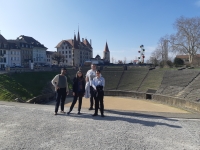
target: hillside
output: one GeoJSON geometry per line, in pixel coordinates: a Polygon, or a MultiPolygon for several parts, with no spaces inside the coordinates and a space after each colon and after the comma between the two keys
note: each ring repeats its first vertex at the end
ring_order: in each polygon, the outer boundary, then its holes
{"type": "MultiPolygon", "coordinates": [[[[0,100],[13,101],[14,101],[15,98],[20,98],[24,101],[25,101],[33,97],[40,95],[43,89],[47,84],[55,75],[59,73],[60,72],[27,72],[23,73],[14,73],[9,75],[7,74],[1,74],[0,77],[0,100]]],[[[71,89],[71,80],[69,80],[70,85],[69,86],[71,89]]]]}

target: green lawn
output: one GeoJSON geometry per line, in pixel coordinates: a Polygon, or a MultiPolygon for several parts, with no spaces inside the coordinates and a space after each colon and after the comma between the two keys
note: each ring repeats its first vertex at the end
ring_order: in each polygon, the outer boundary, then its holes
{"type": "MultiPolygon", "coordinates": [[[[25,101],[33,97],[40,95],[42,90],[46,85],[49,81],[51,81],[56,74],[58,74],[58,72],[27,72],[23,73],[14,73],[9,75],[5,74],[0,75],[0,100],[10,101],[14,101],[14,99],[18,97],[25,101]]],[[[69,86],[71,90],[71,80],[68,77],[69,86]]]]}

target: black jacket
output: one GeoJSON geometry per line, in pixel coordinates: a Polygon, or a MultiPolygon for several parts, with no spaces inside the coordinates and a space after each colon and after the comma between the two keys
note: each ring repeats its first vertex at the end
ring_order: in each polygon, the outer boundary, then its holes
{"type": "MultiPolygon", "coordinates": [[[[73,80],[73,91],[74,93],[78,93],[78,78],[75,77],[73,80]]],[[[85,93],[85,82],[84,78],[80,79],[82,80],[81,84],[82,82],[82,92],[80,93],[85,93]]]]}

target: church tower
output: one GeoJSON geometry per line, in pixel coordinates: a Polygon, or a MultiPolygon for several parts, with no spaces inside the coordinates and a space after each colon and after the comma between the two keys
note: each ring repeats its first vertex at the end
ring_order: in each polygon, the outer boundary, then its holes
{"type": "Polygon", "coordinates": [[[110,63],[110,53],[107,42],[106,43],[105,48],[103,52],[103,56],[104,62],[110,63]]]}

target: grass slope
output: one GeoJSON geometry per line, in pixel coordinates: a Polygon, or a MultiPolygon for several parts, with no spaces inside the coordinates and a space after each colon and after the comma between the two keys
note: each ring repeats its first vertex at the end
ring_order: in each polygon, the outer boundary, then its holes
{"type": "MultiPolygon", "coordinates": [[[[27,72],[25,73],[18,73],[9,75],[5,74],[0,75],[0,100],[10,101],[14,101],[14,99],[18,97],[25,101],[33,97],[40,95],[42,90],[46,85],[49,81],[51,81],[56,74],[59,74],[55,72],[27,72]]],[[[70,89],[71,87],[71,80],[68,78],[70,84],[69,85],[70,89]]]]}

